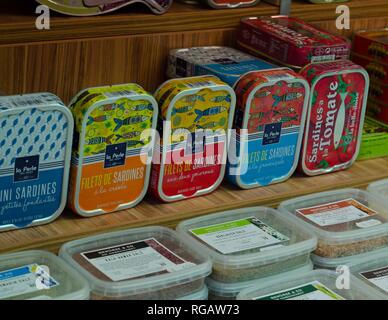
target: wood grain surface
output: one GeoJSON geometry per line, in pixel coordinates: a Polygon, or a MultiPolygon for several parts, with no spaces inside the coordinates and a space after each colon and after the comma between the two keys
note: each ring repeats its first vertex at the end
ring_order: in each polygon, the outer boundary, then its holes
{"type": "Polygon", "coordinates": [[[342,188],[351,187],[365,188],[370,182],[388,177],[388,159],[379,159],[362,162],[358,162],[350,170],[311,178],[297,175],[285,183],[274,185],[267,187],[248,190],[239,190],[229,184],[225,183],[216,191],[207,196],[166,204],[148,196],[141,204],[132,209],[90,218],[81,218],[72,213],[67,211],[57,220],[51,224],[25,229],[0,233],[0,252],[15,251],[34,248],[50,250],[56,252],[64,242],[94,234],[135,227],[150,225],[161,225],[173,227],[182,220],[210,213],[251,206],[271,206],[276,207],[281,201],[302,195],[342,188]]]}

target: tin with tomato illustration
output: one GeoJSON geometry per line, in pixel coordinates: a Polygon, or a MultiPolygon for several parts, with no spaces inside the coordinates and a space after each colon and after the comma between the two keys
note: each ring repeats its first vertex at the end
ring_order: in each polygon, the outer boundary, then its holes
{"type": "Polygon", "coordinates": [[[167,81],[159,87],[155,94],[160,109],[159,130],[162,134],[160,141],[160,154],[155,153],[150,188],[157,197],[166,202],[174,201],[207,194],[215,190],[220,184],[224,177],[228,144],[228,132],[232,125],[236,98],[232,88],[214,76],[201,76],[195,77],[174,79],[167,81]]]}
{"type": "Polygon", "coordinates": [[[0,231],[29,227],[48,223],[56,219],[62,212],[66,205],[69,171],[71,156],[71,144],[74,124],[72,114],[58,97],[50,93],[39,93],[16,96],[8,96],[0,97],[0,231]]]}
{"type": "Polygon", "coordinates": [[[353,50],[356,54],[364,56],[372,59],[380,63],[388,64],[388,28],[380,30],[368,31],[360,31],[355,34],[353,44],[353,50]]]}
{"type": "Polygon", "coordinates": [[[210,46],[212,47],[195,47],[183,49],[179,49],[170,51],[167,74],[169,78],[197,76],[202,75],[214,75],[231,86],[233,87],[242,75],[251,71],[263,70],[276,68],[277,66],[232,48],[226,47],[210,46]]]}
{"type": "Polygon", "coordinates": [[[297,168],[303,136],[309,92],[309,86],[306,80],[292,70],[284,68],[280,69],[252,72],[248,73],[241,77],[235,88],[237,98],[235,122],[236,134],[236,152],[231,152],[235,143],[231,143],[227,175],[231,182],[244,189],[265,186],[287,180],[297,168]]]}
{"type": "Polygon", "coordinates": [[[269,17],[252,17],[241,19],[237,40],[239,47],[250,53],[267,59],[277,64],[289,67],[295,70],[299,70],[307,64],[313,62],[333,61],[339,59],[348,59],[350,52],[350,41],[343,37],[335,35],[306,23],[299,19],[286,16],[273,16],[269,17]]]}
{"type": "Polygon", "coordinates": [[[302,69],[301,73],[308,81],[311,87],[305,134],[300,167],[304,173],[311,176],[347,169],[352,165],[358,156],[366,108],[369,85],[369,77],[365,69],[347,60],[339,60],[339,61],[311,64],[302,69]]]}
{"type": "Polygon", "coordinates": [[[82,216],[88,217],[125,209],[135,206],[143,199],[147,190],[151,169],[151,164],[154,142],[152,129],[156,128],[158,110],[156,100],[138,85],[134,84],[120,85],[92,88],[81,91],[70,103],[70,108],[75,119],[75,129],[71,170],[69,205],[74,211],[82,216]]]}

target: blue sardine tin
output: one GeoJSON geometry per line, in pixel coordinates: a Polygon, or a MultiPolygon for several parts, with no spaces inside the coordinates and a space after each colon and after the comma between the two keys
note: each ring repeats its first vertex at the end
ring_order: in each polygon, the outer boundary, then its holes
{"type": "Polygon", "coordinates": [[[235,132],[232,136],[227,169],[227,177],[229,181],[241,188],[245,189],[264,186],[285,181],[293,174],[297,167],[299,158],[305,125],[307,102],[309,94],[309,86],[306,80],[290,69],[283,68],[249,73],[241,77],[235,88],[237,99],[235,122],[235,132]]]}
{"type": "Polygon", "coordinates": [[[73,117],[68,109],[57,96],[49,93],[39,93],[17,96],[10,96],[0,97],[0,231],[26,227],[51,222],[63,211],[66,201],[73,129],[73,117]]]}
{"type": "Polygon", "coordinates": [[[184,49],[170,50],[167,76],[171,78],[182,77],[187,77],[203,75],[214,75],[233,87],[243,74],[252,71],[272,69],[278,67],[274,65],[230,47],[196,47],[184,49]]]}

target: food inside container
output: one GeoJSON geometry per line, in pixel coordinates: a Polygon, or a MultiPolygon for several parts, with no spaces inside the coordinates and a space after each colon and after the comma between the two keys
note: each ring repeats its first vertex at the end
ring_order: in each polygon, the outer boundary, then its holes
{"type": "Polygon", "coordinates": [[[335,258],[351,256],[375,250],[384,247],[388,246],[388,205],[387,201],[368,192],[356,189],[343,189],[334,191],[310,195],[283,202],[280,206],[279,210],[299,219],[301,224],[317,235],[318,239],[318,244],[317,248],[314,252],[315,255],[327,258],[335,258]]]}
{"type": "Polygon", "coordinates": [[[0,300],[85,300],[89,299],[89,288],[87,282],[73,269],[68,266],[63,260],[51,253],[43,251],[25,251],[17,253],[6,254],[0,255],[0,300]]]}
{"type": "Polygon", "coordinates": [[[338,275],[336,272],[325,270],[315,270],[306,274],[295,276],[287,280],[279,279],[272,282],[259,285],[247,289],[243,291],[237,296],[237,300],[325,300],[372,300],[381,299],[381,295],[377,294],[375,290],[371,289],[358,279],[350,274],[349,280],[351,284],[350,289],[347,287],[339,289],[337,285],[338,275]]]}
{"type": "Polygon", "coordinates": [[[292,217],[288,217],[271,208],[254,207],[222,212],[181,222],[177,227],[178,233],[195,247],[197,252],[210,256],[213,263],[213,271],[211,275],[212,280],[225,283],[233,283],[263,278],[305,265],[309,260],[309,256],[316,246],[316,237],[302,226],[292,217]]]}
{"type": "Polygon", "coordinates": [[[211,270],[211,263],[208,257],[196,252],[194,246],[182,239],[171,229],[160,227],[146,227],[99,235],[67,243],[60,249],[60,256],[68,262],[86,278],[91,288],[91,300],[171,300],[181,298],[203,289],[205,277],[209,275],[211,270]]]}
{"type": "Polygon", "coordinates": [[[304,274],[312,270],[314,266],[310,260],[306,265],[301,267],[278,274],[265,278],[257,280],[246,281],[233,283],[224,283],[215,281],[210,278],[206,280],[209,291],[209,300],[235,300],[237,295],[243,290],[255,285],[273,281],[276,279],[283,279],[285,280],[295,275],[304,274]]]}

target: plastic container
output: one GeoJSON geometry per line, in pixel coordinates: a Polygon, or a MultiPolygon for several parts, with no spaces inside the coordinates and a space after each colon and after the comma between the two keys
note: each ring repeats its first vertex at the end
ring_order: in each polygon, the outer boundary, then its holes
{"type": "Polygon", "coordinates": [[[368,252],[384,247],[388,246],[388,204],[386,200],[365,191],[354,189],[344,189],[334,191],[315,194],[302,197],[286,201],[280,204],[279,210],[291,216],[298,218],[300,224],[314,233],[318,238],[318,246],[314,253],[315,255],[326,258],[335,258],[346,257],[368,252]]]}
{"type": "Polygon", "coordinates": [[[201,301],[208,300],[208,289],[206,285],[205,285],[202,290],[199,291],[194,293],[177,299],[178,300],[184,300],[197,301],[201,301]]]}
{"type": "Polygon", "coordinates": [[[162,14],[166,12],[172,4],[173,0],[103,0],[37,0],[38,3],[48,6],[51,9],[60,13],[75,16],[90,16],[103,14],[108,13],[114,11],[131,4],[137,3],[141,3],[146,5],[153,13],[158,14],[162,14]]]}
{"type": "Polygon", "coordinates": [[[290,178],[297,168],[304,131],[309,92],[309,86],[306,80],[291,70],[286,68],[280,69],[249,72],[241,77],[235,88],[237,99],[235,122],[236,134],[235,138],[236,143],[231,143],[231,148],[235,146],[235,152],[229,151],[227,176],[229,180],[240,188],[247,189],[282,182],[290,178]]]}
{"type": "Polygon", "coordinates": [[[335,35],[311,25],[297,18],[285,16],[272,16],[268,17],[253,17],[243,18],[241,21],[237,38],[237,42],[240,48],[250,53],[264,58],[277,64],[299,70],[306,65],[312,62],[316,62],[331,61],[339,59],[346,59],[349,57],[351,44],[345,37],[335,35]]]}
{"type": "Polygon", "coordinates": [[[369,255],[362,258],[349,264],[350,272],[356,277],[362,281],[367,285],[373,288],[381,294],[384,295],[384,299],[388,299],[388,250],[385,249],[369,255]]]}
{"type": "Polygon", "coordinates": [[[271,283],[267,283],[246,289],[237,296],[237,300],[377,300],[383,297],[351,274],[349,279],[350,289],[338,289],[336,283],[338,278],[338,274],[332,271],[324,270],[315,270],[306,274],[295,276],[286,280],[281,279],[275,280],[271,283]]]}
{"type": "Polygon", "coordinates": [[[53,254],[45,251],[25,251],[23,252],[0,255],[0,300],[85,300],[89,299],[89,288],[87,282],[72,268],[61,259],[53,254]]]}
{"type": "Polygon", "coordinates": [[[96,300],[174,300],[195,293],[203,289],[205,277],[211,273],[211,263],[209,258],[195,251],[196,248],[182,239],[171,229],[160,227],[146,227],[99,235],[70,242],[64,245],[60,251],[60,256],[83,275],[87,280],[91,289],[91,299],[96,300]]]}
{"type": "Polygon", "coordinates": [[[154,138],[151,130],[156,128],[158,109],[155,99],[141,87],[135,84],[118,85],[92,88],[81,91],[70,103],[70,108],[74,116],[76,125],[74,138],[71,171],[71,180],[69,194],[69,205],[73,211],[84,217],[88,217],[130,208],[136,206],[144,197],[148,188],[154,144],[154,138]]]}
{"type": "Polygon", "coordinates": [[[209,300],[235,300],[237,295],[243,290],[258,284],[270,283],[276,279],[282,279],[286,280],[290,277],[301,274],[305,274],[313,269],[313,265],[310,260],[309,263],[302,267],[279,274],[258,280],[254,280],[242,282],[232,283],[223,283],[215,281],[210,278],[206,280],[209,291],[209,300]]]}
{"type": "Polygon", "coordinates": [[[182,237],[195,246],[197,251],[210,256],[213,262],[213,271],[210,277],[216,281],[226,283],[233,283],[263,278],[306,265],[308,263],[310,254],[316,247],[316,237],[305,228],[298,225],[298,221],[290,217],[285,216],[274,209],[261,207],[254,207],[222,212],[181,222],[176,229],[182,237]]]}
{"type": "Polygon", "coordinates": [[[49,223],[56,219],[62,212],[66,206],[69,173],[74,122],[71,113],[58,97],[50,93],[39,93],[17,96],[0,96],[0,231],[29,227],[49,223]]]}
{"type": "Polygon", "coordinates": [[[212,47],[196,47],[171,50],[169,56],[167,75],[169,78],[184,77],[203,75],[214,75],[218,77],[223,81],[234,87],[239,78],[248,72],[253,71],[273,69],[278,67],[272,64],[230,47],[210,46],[212,47]]]}
{"type": "Polygon", "coordinates": [[[214,76],[198,76],[200,77],[181,78],[170,80],[161,85],[156,92],[155,96],[160,108],[160,118],[159,127],[162,134],[159,152],[155,152],[155,157],[153,163],[150,187],[151,192],[163,201],[170,202],[208,194],[214,191],[223,180],[226,166],[227,151],[229,143],[228,136],[233,120],[235,104],[235,94],[232,88],[214,76]]]}
{"type": "Polygon", "coordinates": [[[338,61],[310,64],[303,68],[300,73],[310,83],[311,89],[304,141],[300,163],[300,169],[307,175],[311,176],[329,173],[350,168],[358,157],[362,136],[362,130],[365,116],[369,84],[369,77],[366,71],[361,67],[348,60],[338,60],[338,61]]]}
{"type": "Polygon", "coordinates": [[[388,199],[388,179],[384,179],[384,180],[377,181],[369,185],[367,190],[371,193],[382,197],[386,199],[388,199]]]}

